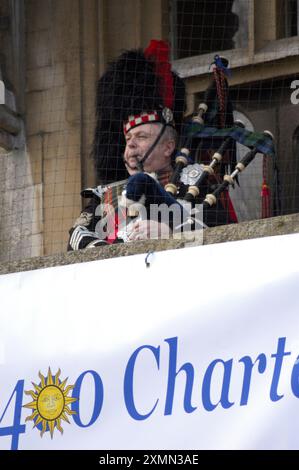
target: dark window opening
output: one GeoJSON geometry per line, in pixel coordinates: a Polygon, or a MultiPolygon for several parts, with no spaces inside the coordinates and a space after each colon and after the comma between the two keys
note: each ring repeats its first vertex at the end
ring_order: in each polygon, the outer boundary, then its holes
{"type": "Polygon", "coordinates": [[[290,37],[296,36],[299,34],[298,23],[298,14],[299,4],[298,0],[278,0],[278,6],[277,17],[278,35],[277,39],[285,38],[290,37]]]}
{"type": "Polygon", "coordinates": [[[208,53],[239,48],[246,47],[248,40],[248,0],[170,0],[171,28],[171,40],[173,48],[173,55],[174,59],[178,59],[208,53]]]}

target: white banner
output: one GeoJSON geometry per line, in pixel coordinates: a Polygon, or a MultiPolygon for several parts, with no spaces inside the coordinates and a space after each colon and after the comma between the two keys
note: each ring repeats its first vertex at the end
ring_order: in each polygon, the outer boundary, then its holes
{"type": "Polygon", "coordinates": [[[0,449],[299,449],[299,360],[299,234],[290,235],[159,252],[149,256],[150,267],[146,267],[145,254],[0,276],[0,449]]]}

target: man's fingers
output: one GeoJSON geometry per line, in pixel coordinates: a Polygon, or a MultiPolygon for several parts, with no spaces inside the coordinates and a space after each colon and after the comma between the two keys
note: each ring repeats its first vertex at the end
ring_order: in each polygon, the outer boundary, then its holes
{"type": "Polygon", "coordinates": [[[138,221],[133,224],[133,229],[129,237],[129,240],[137,240],[146,239],[148,230],[147,231],[148,224],[147,226],[147,221],[138,221]]]}
{"type": "Polygon", "coordinates": [[[162,224],[155,221],[140,220],[142,221],[136,221],[133,225],[133,229],[129,237],[128,236],[129,240],[145,240],[149,238],[155,239],[160,238],[169,238],[171,232],[169,228],[166,224],[162,223],[162,224]]]}

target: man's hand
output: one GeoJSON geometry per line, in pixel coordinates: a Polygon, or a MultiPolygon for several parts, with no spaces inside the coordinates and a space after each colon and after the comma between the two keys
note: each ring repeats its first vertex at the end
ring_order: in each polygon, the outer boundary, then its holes
{"type": "Polygon", "coordinates": [[[131,233],[128,237],[130,241],[136,240],[157,239],[168,239],[172,237],[172,232],[168,225],[164,223],[160,223],[156,221],[148,220],[138,220],[133,225],[133,229],[131,233]]]}

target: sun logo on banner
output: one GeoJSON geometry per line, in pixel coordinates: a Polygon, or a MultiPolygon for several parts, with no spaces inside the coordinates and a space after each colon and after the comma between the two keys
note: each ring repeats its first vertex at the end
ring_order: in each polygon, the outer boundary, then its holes
{"type": "Polygon", "coordinates": [[[50,367],[49,368],[47,377],[43,376],[39,371],[39,377],[41,381],[38,386],[32,382],[35,390],[24,391],[26,395],[30,395],[33,401],[23,406],[33,410],[31,415],[26,418],[26,422],[30,420],[34,421],[34,426],[41,430],[40,431],[41,438],[46,431],[50,431],[51,438],[53,438],[54,431],[56,427],[63,434],[63,429],[61,425],[62,420],[69,423],[67,415],[77,414],[69,408],[69,405],[77,400],[77,398],[68,397],[68,393],[74,388],[74,385],[68,385],[66,388],[67,377],[62,383],[59,379],[61,371],[59,369],[55,376],[52,375],[50,367]]]}

